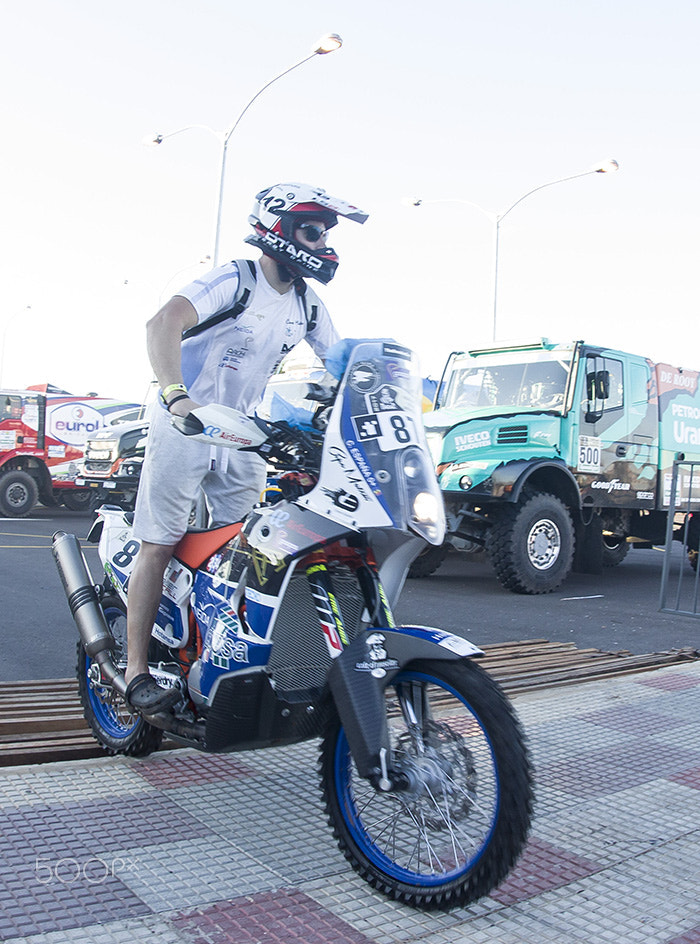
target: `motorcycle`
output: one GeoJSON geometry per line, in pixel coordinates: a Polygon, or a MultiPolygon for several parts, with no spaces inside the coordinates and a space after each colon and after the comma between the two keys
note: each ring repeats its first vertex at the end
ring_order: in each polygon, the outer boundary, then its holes
{"type": "Polygon", "coordinates": [[[77,679],[84,712],[98,742],[110,752],[143,757],[158,748],[164,735],[179,744],[210,753],[250,750],[320,738],[320,779],[327,817],[341,851],[364,880],[387,896],[422,909],[447,909],[474,901],[498,886],[512,868],[526,842],[532,807],[531,769],[523,732],[511,705],[494,680],[474,662],[483,652],[466,639],[434,627],[397,625],[392,612],[412,560],[426,545],[440,545],[446,529],[442,501],[424,435],[420,406],[420,379],[411,350],[382,339],[351,345],[340,383],[315,385],[310,394],[316,404],[311,423],[270,422],[213,405],[172,420],[182,433],[213,445],[257,451],[277,473],[276,483],[243,522],[184,535],[167,568],[149,655],[150,671],[161,686],[175,688],[181,697],[171,711],[145,717],[131,710],[124,701],[126,652],[125,617],[129,578],[140,545],[131,532],[132,515],[117,507],[102,506],[87,539],[98,544],[105,580],[95,587],[76,536],[57,531],[52,548],[79,634],[77,679]]]}

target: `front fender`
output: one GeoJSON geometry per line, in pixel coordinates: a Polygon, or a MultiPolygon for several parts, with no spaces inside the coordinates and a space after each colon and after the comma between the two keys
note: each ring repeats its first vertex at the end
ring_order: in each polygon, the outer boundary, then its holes
{"type": "Polygon", "coordinates": [[[483,651],[464,638],[438,628],[418,625],[391,628],[367,629],[367,638],[379,633],[385,640],[384,647],[387,651],[388,655],[399,663],[399,669],[416,659],[440,659],[451,660],[484,655],[483,651]]]}
{"type": "Polygon", "coordinates": [[[561,460],[542,458],[540,459],[519,459],[508,462],[494,469],[490,477],[492,497],[514,502],[518,501],[524,487],[535,474],[540,481],[549,477],[560,482],[560,488],[553,491],[558,492],[563,491],[574,508],[580,504],[580,495],[577,482],[565,463],[561,460]]]}
{"type": "Polygon", "coordinates": [[[329,687],[348,740],[349,746],[360,776],[373,780],[385,779],[390,750],[384,695],[387,683],[405,666],[414,661],[431,659],[454,660],[481,655],[482,651],[465,639],[437,628],[418,626],[407,626],[395,628],[370,628],[353,640],[334,661],[328,676],[329,687]]]}

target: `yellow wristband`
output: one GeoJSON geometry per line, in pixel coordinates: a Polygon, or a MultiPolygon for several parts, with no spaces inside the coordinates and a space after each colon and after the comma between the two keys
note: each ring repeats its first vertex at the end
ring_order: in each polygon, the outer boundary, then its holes
{"type": "Polygon", "coordinates": [[[167,399],[168,395],[176,391],[182,392],[186,395],[188,392],[186,386],[183,384],[179,383],[177,384],[172,384],[165,387],[161,392],[161,399],[163,403],[167,406],[167,399]]]}

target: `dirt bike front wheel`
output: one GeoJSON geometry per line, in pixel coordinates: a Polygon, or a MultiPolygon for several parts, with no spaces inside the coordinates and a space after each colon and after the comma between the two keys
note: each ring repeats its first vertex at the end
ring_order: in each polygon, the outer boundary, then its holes
{"type": "Polygon", "coordinates": [[[402,773],[408,788],[383,794],[357,775],[343,727],[336,716],[329,725],[321,747],[321,784],[330,825],[345,857],[364,879],[387,896],[422,909],[445,909],[465,905],[489,893],[505,878],[523,849],[529,828],[532,808],[531,770],[524,735],[513,709],[497,684],[473,662],[416,661],[394,678],[385,692],[394,768],[402,773]]]}
{"type": "MultiPolygon", "coordinates": [[[[77,653],[77,673],[79,694],[85,718],[99,744],[110,753],[119,753],[131,756],[146,756],[159,748],[164,733],[150,724],[129,708],[122,697],[111,686],[102,680],[98,663],[92,661],[84,651],[82,644],[78,642],[77,653]]],[[[118,596],[107,595],[101,602],[107,624],[117,645],[112,657],[117,662],[126,657],[126,608],[118,596]]]]}

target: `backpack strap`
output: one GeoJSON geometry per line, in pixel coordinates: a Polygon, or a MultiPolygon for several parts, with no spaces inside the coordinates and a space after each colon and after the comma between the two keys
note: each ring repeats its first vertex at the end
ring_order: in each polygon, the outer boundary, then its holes
{"type": "Polygon", "coordinates": [[[316,294],[306,283],[303,279],[296,279],[294,284],[297,295],[300,299],[304,310],[306,321],[307,333],[312,332],[315,328],[317,323],[320,300],[316,294]]]}
{"type": "Polygon", "coordinates": [[[221,312],[190,328],[183,332],[181,341],[196,336],[228,319],[235,319],[248,307],[257,282],[257,275],[254,260],[245,260],[235,260],[238,268],[239,282],[235,297],[234,305],[228,310],[221,312]]]}

